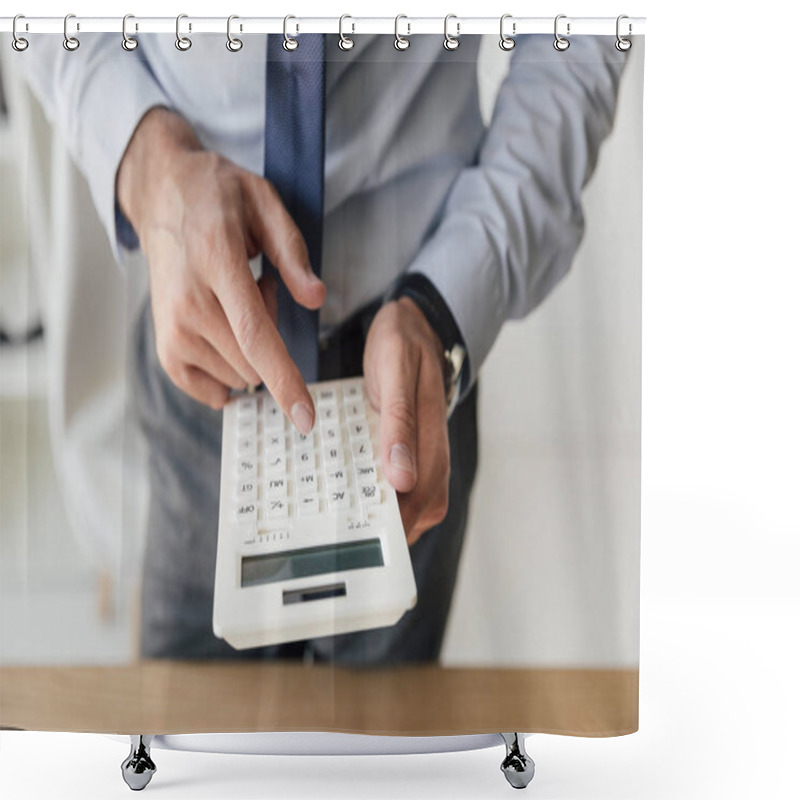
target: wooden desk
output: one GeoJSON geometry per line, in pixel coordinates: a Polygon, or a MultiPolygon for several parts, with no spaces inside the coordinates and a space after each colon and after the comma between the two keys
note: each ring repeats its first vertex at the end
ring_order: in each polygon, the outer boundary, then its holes
{"type": "Polygon", "coordinates": [[[0,669],[0,725],[7,728],[129,734],[270,731],[328,731],[396,735],[439,735],[510,731],[543,732],[585,736],[613,736],[635,732],[638,727],[638,670],[533,669],[451,669],[431,665],[360,670],[326,666],[268,662],[244,663],[149,661],[122,667],[10,667],[0,669]]]}

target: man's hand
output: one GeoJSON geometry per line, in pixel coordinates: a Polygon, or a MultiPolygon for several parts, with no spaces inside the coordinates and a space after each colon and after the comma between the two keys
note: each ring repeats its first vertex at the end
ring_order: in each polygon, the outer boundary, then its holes
{"type": "Polygon", "coordinates": [[[381,461],[388,480],[398,493],[399,506],[409,544],[413,544],[425,531],[443,520],[447,512],[450,462],[443,370],[443,347],[424,315],[410,298],[401,298],[384,306],[375,317],[368,334],[364,356],[365,385],[369,400],[380,416],[381,461]]]}
{"type": "Polygon", "coordinates": [[[164,369],[175,384],[195,399],[217,409],[224,405],[230,388],[240,389],[263,382],[299,430],[307,434],[314,422],[314,405],[300,373],[291,359],[277,329],[276,283],[269,275],[256,283],[249,268],[249,259],[263,251],[280,274],[293,298],[306,308],[318,309],[325,300],[325,285],[313,274],[303,238],[270,182],[244,170],[216,154],[203,150],[190,126],[180,116],[161,108],[148,111],[137,128],[118,169],[116,197],[136,232],[149,263],[151,296],[158,357],[164,369]]]}

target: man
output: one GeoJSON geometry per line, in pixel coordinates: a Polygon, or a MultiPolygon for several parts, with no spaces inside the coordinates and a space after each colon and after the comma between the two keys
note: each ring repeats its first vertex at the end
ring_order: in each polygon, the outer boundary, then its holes
{"type": "Polygon", "coordinates": [[[340,52],[333,37],[300,36],[298,50],[285,54],[278,38],[248,39],[241,53],[229,54],[215,41],[197,39],[189,52],[177,53],[172,36],[142,37],[136,53],[122,53],[117,37],[85,36],[80,50],[30,65],[31,80],[49,112],[62,122],[115,248],[141,246],[149,262],[151,299],[138,330],[135,390],[139,414],[150,448],[151,504],[144,578],[142,649],[147,656],[209,657],[237,655],[211,632],[220,453],[220,410],[231,390],[264,383],[301,433],[312,428],[315,411],[304,380],[364,373],[369,400],[380,413],[380,463],[398,495],[418,587],[418,605],[390,628],[243,652],[244,657],[294,656],[366,664],[438,658],[466,524],[466,507],[476,467],[475,380],[504,321],[530,312],[566,272],[582,235],[580,194],[612,123],[617,87],[625,57],[614,49],[612,39],[576,37],[565,54],[554,51],[550,37],[520,37],[487,130],[480,116],[476,62],[480,40],[465,36],[456,52],[445,51],[438,37],[413,38],[412,52],[396,52],[392,37],[360,37],[352,52],[340,52]],[[324,208],[316,218],[293,194],[285,170],[302,182],[307,159],[278,158],[276,141],[312,141],[302,115],[314,115],[324,171],[324,208]],[[281,326],[281,318],[299,309],[320,310],[319,356],[300,370],[301,336],[281,326]],[[302,93],[270,112],[270,101],[290,86],[303,86],[306,66],[324,82],[320,99],[306,103],[302,93]],[[268,263],[256,281],[249,262],[262,253],[268,263]],[[461,366],[446,356],[463,350],[467,357],[461,366]],[[448,420],[449,395],[459,403],[448,420]],[[286,133],[289,122],[299,124],[300,134],[286,133]]]}

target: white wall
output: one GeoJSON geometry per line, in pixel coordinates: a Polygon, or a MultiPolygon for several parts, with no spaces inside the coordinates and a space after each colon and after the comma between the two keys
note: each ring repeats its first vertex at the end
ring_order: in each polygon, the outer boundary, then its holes
{"type": "MultiPolygon", "coordinates": [[[[615,128],[603,147],[596,172],[585,193],[586,234],[569,275],[547,301],[522,322],[507,324],[480,375],[480,461],[466,544],[444,655],[448,664],[582,665],[599,666],[638,664],[640,469],[641,295],[641,157],[642,87],[644,47],[636,44],[623,77],[615,128]]],[[[498,80],[496,42],[490,36],[482,76],[487,87],[498,80]]]]}

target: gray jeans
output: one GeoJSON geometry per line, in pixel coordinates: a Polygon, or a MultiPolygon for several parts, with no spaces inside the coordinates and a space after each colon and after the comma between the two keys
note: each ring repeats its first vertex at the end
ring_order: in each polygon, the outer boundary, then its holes
{"type": "MultiPolygon", "coordinates": [[[[240,659],[303,658],[352,665],[367,665],[438,660],[448,615],[466,526],[468,502],[477,464],[476,391],[472,391],[457,408],[449,423],[451,458],[450,501],[446,520],[426,533],[409,549],[418,590],[418,603],[395,626],[238,652],[212,633],[212,614],[217,541],[222,414],[197,403],[175,387],[158,363],[150,305],[148,301],[138,323],[134,346],[134,398],[137,415],[148,445],[150,496],[142,592],[141,651],[145,658],[203,659],[223,658],[240,659]]],[[[360,374],[365,334],[374,313],[375,307],[344,325],[320,353],[320,378],[325,379],[360,374]]]]}

